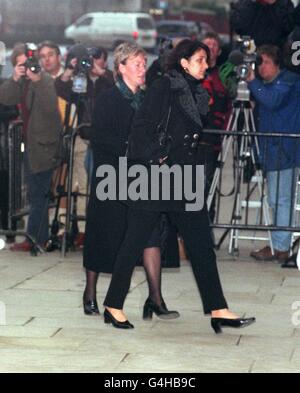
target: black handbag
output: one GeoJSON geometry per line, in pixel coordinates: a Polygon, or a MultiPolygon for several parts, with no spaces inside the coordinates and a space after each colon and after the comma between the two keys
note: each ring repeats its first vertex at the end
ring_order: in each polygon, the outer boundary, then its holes
{"type": "MultiPolygon", "coordinates": [[[[129,141],[126,156],[130,161],[135,162],[142,162],[146,164],[160,164],[162,159],[168,156],[171,148],[172,139],[168,131],[172,108],[170,104],[167,114],[158,125],[153,133],[146,134],[141,138],[139,135],[137,142],[131,134],[129,137],[129,141]]],[[[137,128],[142,129],[145,127],[144,120],[137,128]]]]}

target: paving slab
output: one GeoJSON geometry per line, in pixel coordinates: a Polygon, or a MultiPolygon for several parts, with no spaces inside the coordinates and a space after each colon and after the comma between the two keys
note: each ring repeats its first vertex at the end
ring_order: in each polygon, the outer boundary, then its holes
{"type": "MultiPolygon", "coordinates": [[[[292,310],[299,298],[300,271],[281,270],[279,264],[254,262],[249,258],[247,249],[235,260],[223,249],[219,253],[219,267],[225,292],[232,309],[241,315],[256,316],[258,322],[249,328],[240,330],[225,329],[223,335],[216,336],[210,326],[210,319],[204,316],[198,292],[189,263],[183,261],[181,269],[163,270],[163,291],[167,304],[181,313],[180,319],[173,321],[161,321],[155,315],[152,321],[146,322],[142,320],[142,307],[149,293],[143,268],[136,269],[125,307],[128,318],[136,326],[133,331],[118,331],[104,324],[103,317],[87,317],[82,312],[82,296],[85,280],[80,253],[70,254],[63,260],[58,252],[37,258],[14,254],[8,251],[0,252],[0,302],[6,306],[6,325],[0,327],[0,372],[113,372],[159,372],[183,373],[188,372],[237,372],[241,373],[276,372],[300,372],[300,315],[298,326],[297,309],[292,310]]],[[[98,302],[101,306],[111,279],[111,275],[101,275],[98,285],[98,302]]]]}

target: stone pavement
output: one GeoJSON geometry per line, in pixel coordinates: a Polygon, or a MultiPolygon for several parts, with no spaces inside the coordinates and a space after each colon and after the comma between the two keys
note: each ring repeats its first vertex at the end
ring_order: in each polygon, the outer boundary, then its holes
{"type": "MultiPolygon", "coordinates": [[[[6,305],[6,325],[0,326],[0,372],[7,372],[170,372],[174,373],[189,372],[238,372],[245,373],[268,372],[300,372],[300,313],[292,309],[300,299],[300,273],[296,270],[283,270],[275,263],[255,263],[248,257],[250,249],[244,248],[239,258],[235,261],[224,249],[219,254],[219,265],[226,294],[232,309],[240,314],[257,317],[257,324],[244,330],[226,330],[224,335],[216,336],[210,328],[209,319],[203,316],[196,288],[189,265],[183,261],[181,271],[173,270],[164,273],[163,290],[168,306],[181,312],[181,318],[170,322],[160,321],[155,317],[152,322],[144,322],[141,317],[143,303],[148,295],[143,269],[137,269],[126,305],[128,318],[137,328],[133,331],[120,331],[104,325],[102,317],[88,317],[83,315],[81,304],[84,279],[80,253],[70,255],[63,261],[58,253],[34,258],[28,255],[18,255],[6,250],[0,252],[0,299],[2,307],[6,305]]],[[[109,276],[102,276],[99,283],[99,305],[103,300],[109,281],[109,276]]],[[[0,315],[0,323],[5,323],[3,311],[0,315]]]]}

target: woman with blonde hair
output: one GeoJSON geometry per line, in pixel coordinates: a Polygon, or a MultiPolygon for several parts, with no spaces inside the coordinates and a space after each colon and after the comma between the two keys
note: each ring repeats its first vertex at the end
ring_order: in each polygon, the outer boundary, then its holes
{"type": "MultiPolygon", "coordinates": [[[[84,266],[86,270],[86,287],[84,295],[84,312],[88,315],[99,315],[99,310],[96,298],[96,290],[99,273],[112,273],[114,269],[114,263],[125,234],[127,225],[127,206],[117,201],[101,201],[97,199],[96,190],[101,178],[96,178],[96,169],[102,165],[110,165],[118,171],[119,163],[119,158],[126,155],[128,137],[136,111],[140,108],[144,97],[144,89],[147,60],[145,51],[135,44],[123,43],[115,49],[114,58],[116,85],[99,96],[95,104],[94,119],[94,132],[91,139],[94,159],[94,170],[92,179],[91,194],[88,210],[87,219],[86,238],[84,250],[84,266]]],[[[165,319],[172,319],[180,317],[177,312],[168,310],[164,302],[161,292],[161,231],[159,222],[150,235],[143,252],[143,262],[149,286],[149,297],[144,306],[144,319],[151,319],[154,312],[158,317],[165,319]]],[[[180,262],[175,260],[175,267],[180,262]]]]}

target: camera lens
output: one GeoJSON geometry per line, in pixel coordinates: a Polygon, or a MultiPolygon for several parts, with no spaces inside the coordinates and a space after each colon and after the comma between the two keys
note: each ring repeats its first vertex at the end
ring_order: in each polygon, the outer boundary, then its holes
{"type": "Polygon", "coordinates": [[[249,73],[250,69],[249,70],[249,65],[245,64],[242,64],[242,65],[238,67],[237,72],[238,77],[243,80],[247,79],[247,77],[249,73]]]}

